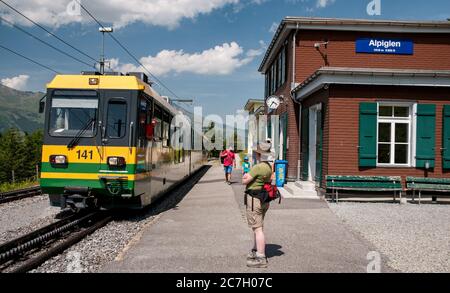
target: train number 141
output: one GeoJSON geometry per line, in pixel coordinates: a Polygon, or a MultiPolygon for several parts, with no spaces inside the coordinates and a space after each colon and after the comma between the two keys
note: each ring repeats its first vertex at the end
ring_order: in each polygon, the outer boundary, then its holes
{"type": "Polygon", "coordinates": [[[93,158],[93,151],[89,151],[85,150],[83,151],[79,150],[78,152],[77,150],[78,159],[82,159],[86,160],[90,159],[91,161],[93,158]]]}

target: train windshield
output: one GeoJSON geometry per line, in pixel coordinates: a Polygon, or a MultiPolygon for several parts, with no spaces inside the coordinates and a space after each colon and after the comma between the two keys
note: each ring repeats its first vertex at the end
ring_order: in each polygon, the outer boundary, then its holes
{"type": "Polygon", "coordinates": [[[52,100],[50,119],[50,135],[60,137],[74,137],[78,135],[81,137],[92,137],[95,135],[96,125],[96,121],[98,110],[98,97],[80,97],[58,96],[54,96],[52,100]]]}

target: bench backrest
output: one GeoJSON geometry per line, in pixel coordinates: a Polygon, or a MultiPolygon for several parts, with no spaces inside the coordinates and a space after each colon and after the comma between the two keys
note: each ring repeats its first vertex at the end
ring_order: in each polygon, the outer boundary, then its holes
{"type": "Polygon", "coordinates": [[[407,177],[406,181],[408,189],[413,188],[421,189],[442,190],[449,190],[450,192],[450,179],[446,178],[431,178],[411,177],[407,177]]]}
{"type": "Polygon", "coordinates": [[[327,188],[344,188],[367,189],[402,189],[402,181],[400,176],[332,176],[330,175],[326,177],[327,183],[327,188]]]}

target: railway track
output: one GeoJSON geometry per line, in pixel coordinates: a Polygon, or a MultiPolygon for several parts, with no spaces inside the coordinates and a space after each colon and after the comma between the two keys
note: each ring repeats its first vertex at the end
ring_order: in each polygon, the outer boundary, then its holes
{"type": "Polygon", "coordinates": [[[106,212],[93,212],[86,214],[76,214],[23,236],[4,244],[0,245],[0,272],[5,273],[26,273],[38,267],[51,258],[61,253],[80,241],[87,236],[105,225],[112,220],[112,216],[106,212]]]}
{"type": "Polygon", "coordinates": [[[37,196],[42,194],[40,187],[36,186],[37,187],[32,187],[30,188],[12,191],[10,192],[0,193],[0,204],[2,204],[30,197],[37,196]]]}

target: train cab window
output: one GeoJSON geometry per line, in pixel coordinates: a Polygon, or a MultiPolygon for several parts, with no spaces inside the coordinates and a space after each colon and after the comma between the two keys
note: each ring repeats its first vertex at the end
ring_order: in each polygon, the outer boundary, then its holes
{"type": "Polygon", "coordinates": [[[111,100],[108,105],[107,123],[106,130],[107,136],[110,138],[122,138],[126,135],[127,115],[127,105],[125,101],[111,100]]]}
{"type": "Polygon", "coordinates": [[[154,135],[155,139],[160,140],[162,139],[162,126],[163,112],[159,105],[155,105],[154,110],[154,118],[156,122],[154,133],[154,135]]]}
{"type": "Polygon", "coordinates": [[[58,96],[54,95],[52,100],[50,118],[49,132],[51,136],[58,137],[74,137],[78,135],[81,137],[92,137],[95,135],[97,115],[98,115],[98,97],[88,97],[64,95],[58,96]]]}

